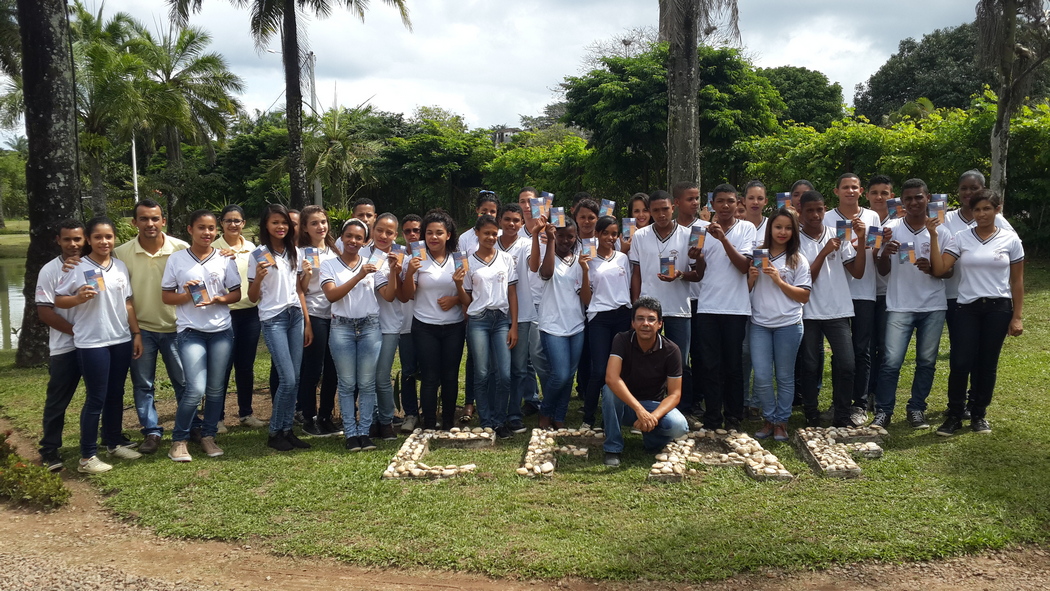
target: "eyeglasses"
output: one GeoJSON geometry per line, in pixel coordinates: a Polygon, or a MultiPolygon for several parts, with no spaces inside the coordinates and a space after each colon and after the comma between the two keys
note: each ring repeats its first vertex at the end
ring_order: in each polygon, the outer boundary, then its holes
{"type": "Polygon", "coordinates": [[[641,324],[655,324],[659,322],[659,319],[655,316],[649,316],[645,317],[639,316],[634,317],[634,321],[641,324]]]}
{"type": "Polygon", "coordinates": [[[405,229],[404,228],[403,233],[407,234],[410,233],[420,233],[422,229],[416,228],[408,228],[410,229],[405,229]]]}
{"type": "Polygon", "coordinates": [[[241,219],[225,219],[221,221],[225,224],[232,225],[243,225],[245,220],[241,219]]]}

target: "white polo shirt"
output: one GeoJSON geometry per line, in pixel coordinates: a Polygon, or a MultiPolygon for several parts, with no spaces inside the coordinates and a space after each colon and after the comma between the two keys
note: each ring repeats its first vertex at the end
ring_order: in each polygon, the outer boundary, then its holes
{"type": "MultiPolygon", "coordinates": [[[[713,239],[709,234],[702,250],[706,263],[706,270],[703,278],[699,283],[700,287],[697,299],[697,313],[751,316],[751,307],[747,284],[747,274],[739,271],[732,263],[721,241],[713,239]]],[[[726,236],[733,248],[750,260],[752,256],[756,232],[756,228],[752,223],[741,220],[735,220],[729,228],[723,228],[726,236]]]]}
{"type": "MultiPolygon", "coordinates": [[[[895,255],[890,258],[890,271],[887,276],[887,311],[896,312],[923,312],[947,310],[947,305],[944,281],[922,272],[911,262],[903,262],[895,255]]],[[[886,226],[891,228],[894,240],[904,244],[910,242],[914,244],[915,258],[930,258],[930,236],[925,224],[916,230],[909,227],[904,217],[888,222],[886,226]]],[[[941,252],[952,245],[953,239],[948,229],[942,225],[937,228],[941,252]]]]}
{"type": "Polygon", "coordinates": [[[129,341],[132,337],[129,326],[126,302],[132,298],[133,292],[127,267],[121,260],[111,256],[108,266],[102,267],[87,255],[81,259],[79,265],[64,275],[56,289],[56,294],[69,296],[76,295],[77,290],[88,283],[87,274],[100,274],[106,287],[91,299],[77,306],[76,317],[78,321],[74,326],[74,344],[76,348],[103,348],[129,341]]]}
{"type": "MultiPolygon", "coordinates": [[[[395,296],[393,302],[387,302],[378,292],[381,288],[386,286],[389,282],[391,269],[388,260],[388,253],[383,253],[381,262],[377,267],[374,280],[376,292],[376,297],[379,308],[379,321],[382,334],[400,334],[405,323],[404,316],[404,304],[395,296]]],[[[366,261],[371,259],[376,252],[381,252],[374,245],[358,252],[366,261]]]]}
{"type": "Polygon", "coordinates": [[[759,225],[756,227],[754,245],[752,250],[760,248],[763,243],[764,245],[769,218],[763,217],[759,225]]]}
{"type": "Polygon", "coordinates": [[[513,257],[516,263],[517,277],[517,285],[516,294],[518,305],[518,319],[519,324],[526,322],[536,322],[537,318],[536,305],[533,294],[537,292],[542,293],[542,281],[537,273],[532,273],[529,269],[529,260],[532,244],[531,239],[524,238],[519,235],[518,239],[505,250],[501,243],[497,241],[497,248],[513,257]]]}
{"type": "MultiPolygon", "coordinates": [[[[474,228],[472,227],[460,235],[457,244],[458,250],[462,251],[469,255],[474,253],[477,249],[479,245],[479,239],[474,228]]],[[[498,228],[497,233],[497,237],[502,236],[502,229],[498,228]]]]}
{"type": "MultiPolygon", "coordinates": [[[[859,246],[855,235],[851,242],[858,253],[864,255],[865,265],[865,272],[861,279],[857,279],[850,275],[848,281],[852,300],[858,300],[875,301],[877,290],[876,286],[878,273],[871,250],[859,246]]],[[[879,215],[871,209],[860,207],[860,218],[867,228],[878,227],[882,226],[879,215]]],[[[851,221],[849,217],[845,216],[839,209],[835,208],[826,214],[823,221],[825,226],[835,231],[837,222],[842,220],[851,221]]]]}
{"type": "MultiPolygon", "coordinates": [[[[64,276],[70,273],[76,273],[78,269],[74,269],[67,273],[63,273],[62,269],[64,261],[63,257],[59,256],[45,264],[39,272],[35,295],[35,305],[53,308],[57,315],[71,324],[75,324],[76,312],[81,306],[66,309],[58,308],[54,305],[57,288],[64,276]]],[[[51,357],[75,351],[74,337],[70,335],[49,327],[49,350],[51,357]]]]}
{"type": "MultiPolygon", "coordinates": [[[[976,219],[972,218],[967,221],[961,214],[961,210],[955,209],[947,213],[943,225],[947,227],[952,236],[958,236],[961,231],[976,227],[977,224],[976,219]]],[[[953,276],[943,280],[945,285],[946,297],[948,300],[957,299],[959,291],[960,275],[957,268],[953,276]]],[[[1012,225],[1001,214],[997,214],[995,220],[995,225],[999,228],[1014,232],[1012,225]]]]}
{"type": "MultiPolygon", "coordinates": [[[[887,291],[888,277],[883,275],[877,271],[877,264],[876,267],[876,296],[881,296],[885,297],[887,291]]],[[[880,230],[885,227],[890,218],[880,219],[878,226],[879,226],[880,230]]],[[[875,257],[879,256],[886,245],[887,242],[884,238],[882,249],[874,253],[875,257]]]]}
{"type": "Polygon", "coordinates": [[[543,280],[544,284],[543,296],[539,308],[539,329],[553,336],[564,337],[575,335],[583,330],[585,321],[584,308],[579,296],[582,286],[583,273],[577,254],[573,252],[567,260],[554,255],[554,270],[551,278],[543,280]]]}
{"type": "MultiPolygon", "coordinates": [[[[312,317],[327,319],[331,318],[331,304],[325,296],[321,287],[319,269],[314,269],[311,275],[310,280],[304,295],[307,307],[307,314],[312,317]]],[[[333,248],[324,247],[318,248],[318,257],[323,265],[325,261],[338,257],[339,253],[333,248]]],[[[299,269],[303,268],[302,263],[306,260],[304,247],[297,248],[299,269]]]]}
{"type": "Polygon", "coordinates": [[[657,234],[655,223],[640,229],[635,233],[629,255],[629,259],[635,272],[640,274],[641,282],[640,295],[654,297],[663,304],[663,317],[691,317],[691,312],[689,304],[690,283],[681,279],[668,282],[663,281],[658,278],[661,257],[676,258],[676,268],[685,271],[694,260],[688,258],[688,244],[690,229],[673,222],[673,228],[667,236],[662,238],[657,234]]]}
{"type": "MultiPolygon", "coordinates": [[[[851,243],[843,243],[838,250],[829,254],[825,259],[818,274],[811,277],[811,294],[809,302],[803,307],[803,318],[813,320],[825,320],[854,317],[854,309],[847,278],[849,274],[844,265],[848,264],[856,258],[857,254],[851,243]]],[[[805,232],[800,231],[800,252],[807,261],[811,265],[825,245],[836,235],[834,230],[824,227],[821,236],[817,239],[810,238],[805,232]]]]}
{"type": "MultiPolygon", "coordinates": [[[[760,272],[750,296],[752,312],[751,323],[768,328],[777,328],[794,325],[802,321],[804,305],[788,297],[779,286],[774,283],[773,279],[760,272]]],[[[770,257],[770,264],[777,268],[782,279],[790,285],[811,290],[810,262],[800,253],[793,269],[788,264],[788,258],[784,252],[776,257],[770,257]]]]}
{"type": "MultiPolygon", "coordinates": [[[[688,282],[689,296],[691,300],[698,301],[701,288],[701,282],[688,282]]],[[[710,225],[710,222],[698,218],[688,227],[682,227],[691,232],[693,227],[706,227],[710,225]]],[[[709,238],[705,236],[705,247],[709,238]]],[[[683,269],[684,272],[687,269],[683,269]]]]}
{"type": "MultiPolygon", "coordinates": [[[[452,253],[447,252],[443,263],[437,263],[429,253],[413,277],[415,287],[413,317],[426,324],[441,325],[455,324],[464,320],[463,309],[461,305],[452,306],[449,310],[442,310],[438,303],[439,298],[447,296],[458,296],[458,290],[452,277],[455,271],[452,253]]],[[[407,275],[408,264],[403,267],[403,281],[407,275]]]]}
{"type": "Polygon", "coordinates": [[[626,254],[614,249],[608,259],[597,256],[589,262],[589,275],[592,286],[592,295],[590,304],[587,308],[587,320],[592,320],[598,313],[617,309],[624,306],[630,306],[631,265],[626,254]]]}
{"type": "MultiPolygon", "coordinates": [[[[370,315],[378,315],[380,311],[375,291],[376,287],[375,283],[377,272],[368,274],[363,278],[351,289],[349,293],[339,300],[332,302],[331,313],[333,317],[354,318],[364,318],[370,315]]],[[[344,285],[360,272],[362,266],[366,264],[371,253],[363,252],[371,249],[360,249],[357,264],[351,267],[340,257],[325,260],[321,265],[321,285],[332,283],[337,286],[344,285]]]]}
{"type": "MultiPolygon", "coordinates": [[[[213,248],[211,254],[201,261],[190,249],[177,251],[168,258],[161,284],[161,290],[185,294],[184,283],[195,280],[202,282],[211,298],[218,297],[240,287],[240,274],[235,260],[220,255],[218,250],[213,248]]],[[[178,332],[190,329],[210,333],[219,332],[231,328],[231,320],[228,306],[224,304],[212,304],[200,307],[195,306],[192,301],[176,305],[176,323],[178,332]]]]}
{"type": "MultiPolygon", "coordinates": [[[[282,257],[270,251],[270,253],[276,263],[276,267],[269,267],[260,287],[260,297],[258,303],[260,321],[264,321],[274,317],[290,307],[301,307],[296,285],[300,271],[298,254],[293,261],[287,250],[282,257]]],[[[248,273],[249,283],[255,279],[257,267],[254,255],[249,262],[248,273]]],[[[260,245],[252,252],[269,251],[268,247],[260,245]]]]}
{"type": "Polygon", "coordinates": [[[958,299],[958,304],[969,304],[980,298],[1013,298],[1010,286],[1010,265],[1024,261],[1024,250],[1020,239],[1016,233],[1000,228],[988,239],[982,241],[977,234],[976,228],[969,228],[955,235],[953,244],[943,251],[958,259],[954,268],[955,274],[960,276],[958,299]]]}
{"type": "MultiPolygon", "coordinates": [[[[530,276],[529,281],[532,292],[534,305],[538,307],[541,300],[544,287],[544,283],[537,272],[533,272],[529,271],[530,276]]],[[[526,254],[526,258],[531,256],[532,239],[532,235],[523,224],[518,233],[520,237],[524,238],[528,244],[526,254]]],[[[540,230],[540,245],[539,252],[541,263],[545,255],[547,243],[547,235],[540,230]]]]}
{"type": "Polygon", "coordinates": [[[466,311],[469,316],[475,315],[490,309],[498,310],[509,315],[509,286],[518,284],[517,264],[513,256],[496,247],[492,259],[487,263],[477,255],[476,249],[468,258],[467,271],[464,280],[464,290],[472,296],[472,300],[466,311]]]}

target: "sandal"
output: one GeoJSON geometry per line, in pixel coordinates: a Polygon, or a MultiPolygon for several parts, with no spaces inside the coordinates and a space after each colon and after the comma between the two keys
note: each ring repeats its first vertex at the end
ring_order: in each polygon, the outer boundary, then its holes
{"type": "Polygon", "coordinates": [[[474,413],[475,408],[473,404],[464,405],[464,413],[459,419],[461,423],[469,423],[473,419],[474,413]]]}

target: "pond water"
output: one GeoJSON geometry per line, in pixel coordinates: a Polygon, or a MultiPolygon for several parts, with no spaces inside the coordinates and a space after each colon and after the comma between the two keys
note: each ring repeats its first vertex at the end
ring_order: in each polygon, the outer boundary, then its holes
{"type": "Polygon", "coordinates": [[[0,348],[5,349],[17,348],[18,340],[18,332],[21,327],[25,299],[22,292],[25,272],[25,261],[13,259],[0,259],[0,333],[0,348]]]}

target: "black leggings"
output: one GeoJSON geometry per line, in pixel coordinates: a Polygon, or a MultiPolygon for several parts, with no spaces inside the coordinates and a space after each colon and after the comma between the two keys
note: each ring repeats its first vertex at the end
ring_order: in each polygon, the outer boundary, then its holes
{"type": "Polygon", "coordinates": [[[439,386],[441,391],[442,427],[449,430],[453,425],[458,394],[459,371],[465,342],[466,321],[444,325],[427,324],[414,317],[412,325],[412,330],[416,359],[421,379],[420,398],[424,428],[432,429],[436,427],[437,397],[439,386]]]}

